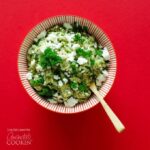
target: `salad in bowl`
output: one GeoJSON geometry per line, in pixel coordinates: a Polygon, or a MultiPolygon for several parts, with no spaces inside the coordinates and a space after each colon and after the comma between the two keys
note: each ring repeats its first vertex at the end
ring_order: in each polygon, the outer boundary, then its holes
{"type": "Polygon", "coordinates": [[[19,74],[24,87],[32,98],[41,105],[48,109],[58,112],[65,113],[73,113],[78,112],[89,109],[94,106],[98,103],[94,97],[90,89],[90,85],[94,82],[97,88],[100,92],[102,96],[106,95],[111,87],[115,76],[116,68],[116,60],[114,50],[111,43],[109,39],[100,28],[95,25],[91,22],[87,20],[80,17],[74,16],[66,16],[65,18],[62,16],[55,16],[57,17],[50,18],[44,21],[35,27],[26,37],[21,47],[19,55],[18,64],[19,74]]]}

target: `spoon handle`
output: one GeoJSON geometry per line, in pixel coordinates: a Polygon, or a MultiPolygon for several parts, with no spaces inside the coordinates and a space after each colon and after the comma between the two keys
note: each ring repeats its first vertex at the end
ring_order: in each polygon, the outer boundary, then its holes
{"type": "Polygon", "coordinates": [[[99,101],[103,107],[108,116],[113,124],[115,128],[119,133],[123,131],[125,128],[125,126],[123,124],[116,115],[113,111],[105,101],[99,93],[95,85],[96,84],[92,84],[90,87],[93,92],[97,97],[99,101]]]}

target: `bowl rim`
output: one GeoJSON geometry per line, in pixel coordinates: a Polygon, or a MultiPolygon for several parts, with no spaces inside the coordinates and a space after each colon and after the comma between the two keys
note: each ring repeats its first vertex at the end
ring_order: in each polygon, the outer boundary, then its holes
{"type": "MultiPolygon", "coordinates": [[[[46,27],[44,26],[46,22],[47,22],[51,23],[49,25],[55,25],[59,24],[58,22],[53,24],[51,24],[52,19],[53,20],[58,21],[57,19],[61,19],[60,18],[64,21],[61,23],[68,22],[67,18],[71,18],[78,22],[82,21],[90,24],[94,29],[99,31],[102,34],[101,37],[105,36],[104,37],[106,44],[108,43],[109,47],[110,47],[109,51],[112,50],[113,60],[110,61],[113,66],[113,76],[108,76],[107,80],[102,86],[99,91],[102,97],[105,97],[108,93],[112,87],[115,80],[117,69],[117,60],[115,50],[113,45],[109,37],[103,30],[101,27],[92,21],[87,19],[80,16],[74,15],[57,15],[46,18],[42,21],[41,21],[33,27],[31,29],[26,35],[21,45],[19,50],[17,63],[18,67],[17,67],[20,80],[20,83],[21,81],[23,87],[31,98],[38,104],[44,108],[51,111],[62,114],[74,114],[84,112],[94,107],[98,104],[99,104],[98,99],[97,101],[94,95],[93,94],[93,98],[94,100],[95,98],[96,102],[90,102],[91,106],[87,106],[81,109],[80,108],[76,110],[74,109],[74,111],[66,111],[66,109],[70,109],[70,107],[61,106],[63,107],[63,111],[58,111],[57,108],[59,105],[60,104],[52,104],[48,102],[47,102],[36,93],[30,85],[23,72],[22,67],[25,67],[27,73],[27,63],[26,66],[24,65],[24,61],[26,57],[23,60],[22,54],[26,55],[28,48],[24,51],[23,47],[24,47],[27,41],[32,43],[34,38],[41,32],[41,31],[46,29],[46,27]],[[37,29],[39,29],[39,33],[37,35],[37,32],[35,37],[33,38],[31,38],[33,34],[37,29]],[[103,91],[104,92],[103,94],[101,90],[104,85],[108,86],[106,91],[103,91]],[[47,106],[52,105],[56,107],[55,109],[53,109],[50,107],[47,106]],[[44,103],[49,103],[46,105],[42,104],[44,103]],[[37,100],[40,98],[40,101],[37,100]],[[110,81],[111,80],[110,84],[109,82],[108,81],[110,81]],[[28,86],[26,85],[28,82],[28,86]],[[109,87],[107,84],[109,83],[109,87]]],[[[83,105],[88,101],[90,101],[90,99],[89,99],[85,102],[81,104],[77,104],[75,107],[71,107],[73,108],[80,107],[78,106],[83,105]]],[[[92,35],[95,37],[95,36],[93,33],[92,35]]],[[[51,26],[47,27],[49,28],[51,26]]],[[[99,41],[98,41],[99,43],[101,42],[99,41]]]]}

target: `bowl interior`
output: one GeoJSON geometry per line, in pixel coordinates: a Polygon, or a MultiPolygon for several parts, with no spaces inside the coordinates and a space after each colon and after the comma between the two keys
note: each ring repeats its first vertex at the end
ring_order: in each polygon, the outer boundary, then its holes
{"type": "Polygon", "coordinates": [[[106,81],[103,85],[99,91],[102,97],[106,97],[105,96],[109,91],[114,81],[116,73],[116,57],[114,49],[111,42],[108,37],[101,28],[96,25],[87,19],[76,16],[54,16],[56,17],[49,18],[43,21],[36,26],[28,33],[23,42],[21,46],[18,58],[18,69],[20,78],[23,85],[27,92],[32,98],[32,99],[45,108],[59,113],[76,113],[84,111],[91,108],[92,107],[99,103],[96,99],[97,98],[93,95],[85,102],[81,104],[79,104],[72,108],[66,107],[60,104],[52,104],[46,101],[38,95],[30,85],[27,79],[26,80],[26,75],[28,71],[27,67],[27,63],[26,56],[28,48],[30,47],[32,43],[34,38],[42,31],[49,28],[54,25],[59,24],[61,24],[65,22],[74,23],[72,22],[77,22],[82,25],[88,27],[90,35],[91,33],[103,47],[107,47],[109,51],[110,55],[110,66],[108,71],[109,75],[106,81]]]}

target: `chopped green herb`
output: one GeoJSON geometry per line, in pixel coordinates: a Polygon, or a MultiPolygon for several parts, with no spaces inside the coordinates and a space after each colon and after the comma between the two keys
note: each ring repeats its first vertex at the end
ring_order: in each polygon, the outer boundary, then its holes
{"type": "Polygon", "coordinates": [[[82,56],[86,58],[90,57],[92,53],[91,51],[86,51],[81,48],[77,48],[76,51],[76,52],[78,56],[82,56]]]}
{"type": "Polygon", "coordinates": [[[72,72],[75,74],[77,73],[77,66],[75,65],[78,65],[74,62],[71,63],[72,72]]]}
{"type": "Polygon", "coordinates": [[[50,48],[45,48],[47,49],[43,52],[45,53],[41,55],[40,60],[40,65],[44,68],[48,67],[46,66],[51,66],[52,67],[61,62],[62,61],[61,57],[58,56],[57,53],[50,48]]]}
{"type": "Polygon", "coordinates": [[[101,56],[102,56],[102,52],[103,53],[101,49],[97,49],[96,51],[96,55],[101,56]]]}
{"type": "Polygon", "coordinates": [[[78,87],[78,83],[74,82],[72,82],[71,81],[70,86],[72,89],[77,89],[78,87]]]}
{"type": "Polygon", "coordinates": [[[91,62],[91,66],[93,66],[95,64],[95,60],[91,59],[90,62],[91,62]]]}
{"type": "Polygon", "coordinates": [[[43,77],[38,78],[40,79],[34,80],[30,80],[31,87],[32,86],[34,86],[32,87],[41,85],[45,82],[44,81],[43,77]]]}
{"type": "Polygon", "coordinates": [[[83,26],[83,31],[88,32],[88,27],[87,26],[83,26]]]}
{"type": "Polygon", "coordinates": [[[75,41],[80,41],[81,39],[81,35],[80,34],[76,34],[74,38],[75,41]]]}
{"type": "Polygon", "coordinates": [[[54,92],[55,91],[51,90],[47,87],[43,87],[41,91],[38,92],[39,95],[45,97],[49,97],[49,98],[53,96],[54,92]]]}
{"type": "Polygon", "coordinates": [[[85,83],[81,83],[80,85],[79,83],[79,91],[84,92],[85,92],[89,89],[88,88],[85,83]]]}
{"type": "Polygon", "coordinates": [[[75,33],[74,40],[74,41],[78,42],[82,44],[83,44],[84,40],[81,35],[82,34],[77,33],[76,35],[75,33]]]}

